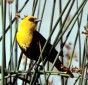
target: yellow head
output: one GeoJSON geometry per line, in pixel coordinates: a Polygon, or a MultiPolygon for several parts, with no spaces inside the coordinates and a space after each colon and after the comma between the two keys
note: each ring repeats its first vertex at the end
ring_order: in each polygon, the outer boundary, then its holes
{"type": "Polygon", "coordinates": [[[18,31],[24,31],[29,32],[30,31],[34,31],[36,26],[37,22],[41,20],[39,20],[35,17],[33,16],[27,16],[23,18],[23,21],[22,19],[18,28],[18,31]]]}

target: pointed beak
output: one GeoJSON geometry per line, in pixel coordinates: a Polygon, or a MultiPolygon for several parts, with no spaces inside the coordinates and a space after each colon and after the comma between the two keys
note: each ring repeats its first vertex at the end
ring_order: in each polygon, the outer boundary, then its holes
{"type": "Polygon", "coordinates": [[[36,18],[34,20],[35,24],[36,23],[42,20],[39,20],[41,19],[36,18]]]}

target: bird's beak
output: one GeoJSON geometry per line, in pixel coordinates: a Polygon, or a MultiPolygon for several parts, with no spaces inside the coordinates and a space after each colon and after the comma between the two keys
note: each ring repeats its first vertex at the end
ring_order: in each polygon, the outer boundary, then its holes
{"type": "Polygon", "coordinates": [[[41,19],[36,18],[34,20],[35,24],[36,23],[42,20],[39,20],[41,19]]]}

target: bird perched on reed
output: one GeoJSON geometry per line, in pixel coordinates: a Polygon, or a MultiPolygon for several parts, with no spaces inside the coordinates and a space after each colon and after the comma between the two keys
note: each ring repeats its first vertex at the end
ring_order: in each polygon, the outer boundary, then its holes
{"type": "MultiPolygon", "coordinates": [[[[19,25],[17,35],[16,33],[16,38],[19,45],[23,53],[29,58],[33,60],[36,60],[37,61],[39,57],[41,51],[40,52],[40,48],[41,46],[41,49],[42,49],[46,41],[46,40],[40,33],[35,30],[35,28],[37,24],[37,22],[41,21],[40,20],[33,16],[28,16],[24,17],[21,21],[19,25]],[[40,42],[40,46],[39,45],[40,42]]],[[[70,70],[63,65],[59,59],[57,59],[55,65],[56,68],[60,71],[67,72],[65,73],[69,74],[70,77],[73,77],[73,75],[70,70]]],[[[58,52],[54,49],[56,48],[53,48],[50,54],[47,58],[48,61],[52,63],[53,63],[54,60],[58,52]]],[[[49,43],[48,43],[43,54],[42,55],[43,60],[48,54],[52,45],[49,43]]]]}

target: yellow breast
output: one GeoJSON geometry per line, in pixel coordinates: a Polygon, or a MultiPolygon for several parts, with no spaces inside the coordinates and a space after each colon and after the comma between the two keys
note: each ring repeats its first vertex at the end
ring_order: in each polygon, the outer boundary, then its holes
{"type": "Polygon", "coordinates": [[[21,48],[22,47],[26,52],[27,48],[29,48],[32,41],[33,35],[30,33],[24,32],[20,31],[22,32],[17,32],[16,37],[17,41],[21,48]]]}

